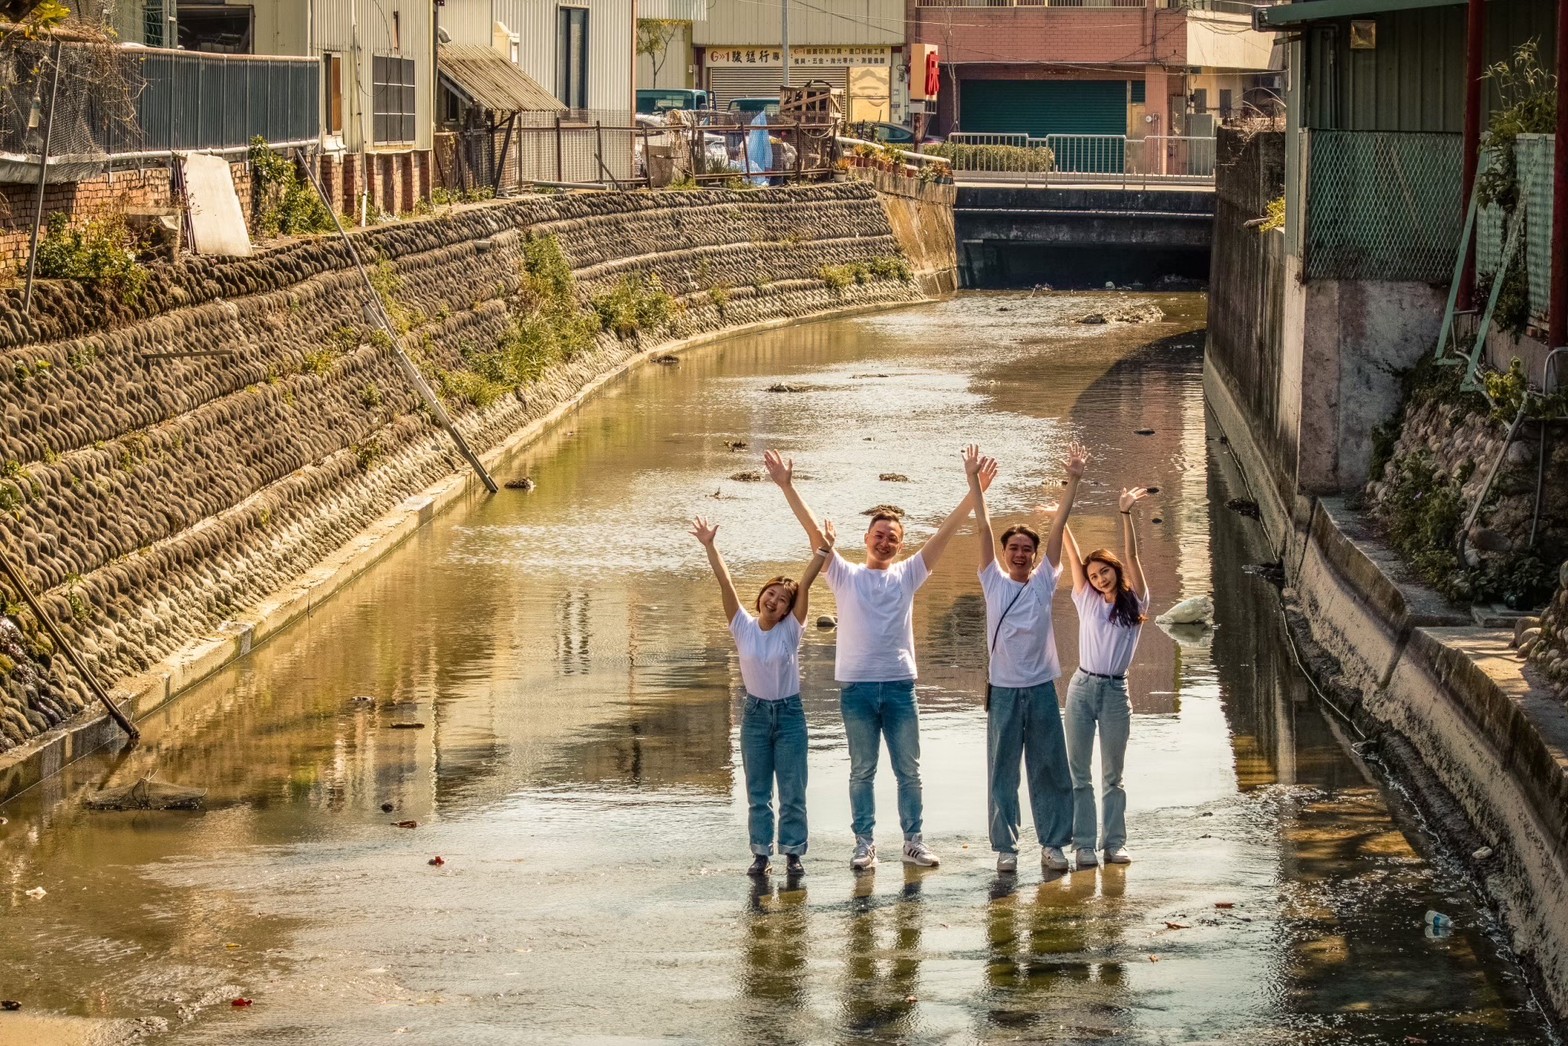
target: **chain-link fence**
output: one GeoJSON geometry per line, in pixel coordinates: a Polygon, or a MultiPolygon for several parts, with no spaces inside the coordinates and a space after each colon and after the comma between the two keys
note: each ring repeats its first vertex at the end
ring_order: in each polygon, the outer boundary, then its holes
{"type": "Polygon", "coordinates": [[[1451,276],[1461,230],[1460,187],[1461,135],[1444,133],[1339,131],[1307,131],[1308,167],[1304,269],[1308,278],[1376,280],[1445,283],[1451,276]]]}

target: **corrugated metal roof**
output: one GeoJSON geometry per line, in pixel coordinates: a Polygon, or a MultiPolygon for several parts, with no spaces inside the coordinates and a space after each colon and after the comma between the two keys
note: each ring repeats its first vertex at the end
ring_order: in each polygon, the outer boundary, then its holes
{"type": "Polygon", "coordinates": [[[497,112],[563,111],[568,107],[497,52],[479,45],[441,44],[439,48],[440,74],[482,108],[497,112]]]}

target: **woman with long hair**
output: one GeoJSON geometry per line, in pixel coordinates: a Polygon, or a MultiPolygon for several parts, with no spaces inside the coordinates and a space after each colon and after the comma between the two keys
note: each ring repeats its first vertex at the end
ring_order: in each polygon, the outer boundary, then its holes
{"type": "Polygon", "coordinates": [[[964,464],[976,510],[980,581],[986,609],[986,632],[989,662],[986,693],[989,832],[999,874],[1016,874],[1021,823],[1019,799],[1020,763],[1027,765],[1027,782],[1042,867],[1046,873],[1066,870],[1069,866],[1063,850],[1073,842],[1073,795],[1056,687],[1060,672],[1052,616],[1066,523],[1089,456],[1083,446],[1072,443],[1065,463],[1066,487],[1045,540],[1030,525],[1014,524],[1001,533],[999,556],[980,476],[987,461],[973,445],[964,451],[964,464]]]}
{"type": "Polygon", "coordinates": [[[1073,790],[1073,834],[1078,868],[1097,867],[1097,841],[1107,863],[1126,864],[1133,860],[1126,848],[1125,799],[1122,776],[1130,728],[1130,707],[1126,679],[1149,603],[1149,594],[1138,556],[1134,512],[1147,490],[1143,487],[1122,490],[1119,501],[1123,539],[1123,557],[1101,547],[1082,557],[1069,527],[1064,536],[1064,551],[1073,577],[1073,599],[1079,615],[1079,666],[1069,683],[1065,717],[1066,739],[1073,790]],[[1102,782],[1100,817],[1097,821],[1091,766],[1096,730],[1099,735],[1102,782]]]}
{"type": "Polygon", "coordinates": [[[719,527],[698,515],[690,532],[704,547],[720,589],[723,608],[738,650],[741,673],[746,692],[740,735],[741,751],[749,803],[749,839],[754,859],[747,872],[754,877],[768,875],[776,838],[790,876],[803,874],[801,858],[807,851],[806,787],[807,777],[807,731],[800,691],[799,659],[810,588],[831,554],[836,532],[831,521],[822,521],[823,544],[816,548],[799,582],[781,575],[766,581],[755,602],[755,616],[743,609],[715,540],[719,527]],[[776,783],[780,811],[775,819],[773,800],[776,783]]]}

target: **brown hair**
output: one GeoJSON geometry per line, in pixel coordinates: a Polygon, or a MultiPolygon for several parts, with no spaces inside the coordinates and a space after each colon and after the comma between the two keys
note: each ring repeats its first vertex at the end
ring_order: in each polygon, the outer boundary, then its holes
{"type": "Polygon", "coordinates": [[[1041,546],[1040,535],[1031,527],[1022,523],[1009,526],[1002,534],[1000,538],[1000,544],[1004,549],[1012,536],[1022,534],[1030,539],[1037,553],[1041,546]]]}
{"type": "Polygon", "coordinates": [[[1097,561],[1104,563],[1114,571],[1116,578],[1114,601],[1109,614],[1109,620],[1114,624],[1124,627],[1134,627],[1144,621],[1146,616],[1140,607],[1138,597],[1132,592],[1122,562],[1110,549],[1100,548],[1090,552],[1084,557],[1083,564],[1086,577],[1089,565],[1097,561]]]}
{"type": "Polygon", "coordinates": [[[868,534],[878,521],[888,521],[897,524],[901,538],[905,531],[904,522],[900,516],[890,512],[884,511],[877,511],[871,515],[867,528],[868,534]]]}
{"type": "Polygon", "coordinates": [[[760,613],[760,602],[761,596],[767,589],[776,585],[784,587],[790,593],[790,601],[785,613],[793,609],[794,603],[798,597],[799,585],[794,579],[784,576],[775,576],[766,582],[759,591],[754,602],[754,609],[760,613]]]}

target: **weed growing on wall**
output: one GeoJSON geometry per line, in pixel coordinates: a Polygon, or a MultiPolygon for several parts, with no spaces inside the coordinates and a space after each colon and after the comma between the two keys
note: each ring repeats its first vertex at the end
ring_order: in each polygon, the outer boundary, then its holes
{"type": "Polygon", "coordinates": [[[141,298],[148,276],[147,270],[139,263],[133,241],[122,216],[85,220],[73,224],[65,213],[57,212],[49,216],[46,236],[39,242],[36,253],[36,273],[43,278],[71,279],[94,284],[102,283],[111,286],[127,301],[141,298]]]}
{"type": "Polygon", "coordinates": [[[974,145],[941,143],[923,147],[925,153],[946,158],[950,161],[954,170],[965,171],[1013,172],[1048,172],[1054,168],[1054,153],[1047,147],[1031,147],[1000,145],[974,145]]]}
{"type": "Polygon", "coordinates": [[[301,176],[293,161],[273,151],[261,136],[252,139],[248,157],[251,165],[254,198],[253,225],[263,236],[292,235],[326,232],[334,229],[333,219],[313,185],[301,176]]]}
{"type": "Polygon", "coordinates": [[[882,256],[866,262],[858,262],[841,265],[820,267],[818,277],[831,288],[840,292],[852,284],[866,284],[876,279],[909,281],[914,279],[913,270],[904,258],[895,256],[882,256]]]}
{"type": "Polygon", "coordinates": [[[669,324],[676,308],[675,301],[665,290],[657,275],[645,276],[639,273],[624,275],[611,291],[593,298],[593,306],[598,316],[601,328],[624,340],[638,336],[642,332],[660,330],[669,324]]]}

